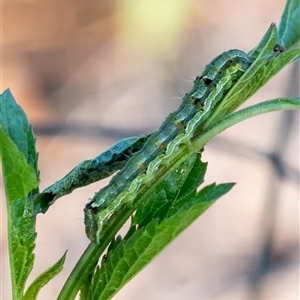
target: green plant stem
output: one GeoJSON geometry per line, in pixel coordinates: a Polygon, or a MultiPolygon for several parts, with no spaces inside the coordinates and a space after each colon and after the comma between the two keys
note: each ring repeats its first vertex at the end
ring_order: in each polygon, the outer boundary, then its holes
{"type": "Polygon", "coordinates": [[[195,149],[199,149],[202,147],[210,140],[218,134],[230,127],[240,122],[258,115],[275,111],[286,110],[295,110],[300,109],[300,97],[296,98],[280,98],[267,101],[245,108],[233,113],[228,115],[224,118],[217,122],[211,125],[205,132],[200,135],[194,137],[192,143],[195,149]]]}
{"type": "Polygon", "coordinates": [[[135,208],[133,207],[129,208],[124,205],[120,211],[112,217],[110,226],[107,226],[103,234],[102,243],[99,245],[91,242],[88,246],[72,271],[61,291],[57,299],[59,300],[63,300],[67,299],[70,300],[75,298],[82,285],[88,276],[94,269],[100,257],[114,237],[130,216],[134,212],[135,208]]]}
{"type": "MultiPolygon", "coordinates": [[[[146,191],[138,198],[132,207],[124,205],[114,214],[112,216],[103,230],[102,242],[99,246],[91,242],[79,260],[66,282],[57,300],[74,299],[87,277],[94,269],[100,256],[101,256],[111,241],[120,229],[135,210],[139,203],[145,199],[148,195],[146,191]]],[[[192,143],[193,147],[197,150],[201,149],[208,141],[221,132],[233,125],[247,119],[264,113],[281,110],[300,109],[300,98],[295,99],[287,98],[280,98],[261,103],[241,110],[231,114],[214,124],[201,135],[194,137],[192,143]]],[[[173,159],[168,168],[164,169],[159,175],[155,185],[162,181],[169,170],[177,167],[191,155],[191,151],[187,151],[186,147],[183,147],[183,149],[179,150],[173,159]]]]}
{"type": "Polygon", "coordinates": [[[15,274],[17,273],[16,270],[14,260],[14,253],[13,240],[14,234],[13,236],[14,230],[14,225],[12,221],[11,214],[11,209],[10,205],[7,205],[7,225],[8,243],[9,257],[11,273],[12,294],[12,299],[15,300],[20,299],[21,295],[16,281],[16,277],[15,274]]]}
{"type": "Polygon", "coordinates": [[[68,279],[62,289],[57,299],[60,300],[71,299],[75,298],[80,288],[84,281],[93,270],[98,260],[98,258],[104,250],[102,247],[91,242],[78,261],[75,267],[70,274],[68,279]]]}

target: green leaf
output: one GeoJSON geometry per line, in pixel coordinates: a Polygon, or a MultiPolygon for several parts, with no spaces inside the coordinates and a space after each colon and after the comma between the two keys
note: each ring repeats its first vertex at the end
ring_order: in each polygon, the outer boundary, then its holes
{"type": "Polygon", "coordinates": [[[257,88],[258,82],[259,84],[261,78],[257,79],[257,75],[258,71],[266,65],[270,57],[274,54],[273,49],[276,43],[277,37],[277,29],[275,24],[271,24],[267,31],[257,46],[247,54],[254,61],[250,67],[228,92],[216,108],[210,117],[202,127],[197,130],[196,134],[201,133],[201,129],[202,130],[209,127],[213,123],[225,116],[229,113],[234,111],[237,108],[251,96],[260,86],[257,88]],[[246,83],[248,85],[245,87],[246,83]]]}
{"type": "Polygon", "coordinates": [[[224,104],[223,109],[226,114],[233,111],[237,108],[251,96],[261,88],[262,86],[282,69],[295,59],[300,53],[300,48],[295,48],[297,49],[292,49],[278,55],[275,55],[266,60],[260,61],[255,61],[253,65],[249,69],[233,88],[226,96],[226,100],[224,100],[224,104]]]}
{"type": "Polygon", "coordinates": [[[295,45],[300,43],[300,4],[299,0],[287,0],[286,4],[280,23],[278,33],[278,42],[282,45],[286,47],[288,49],[294,46],[295,45]]]}
{"type": "Polygon", "coordinates": [[[273,49],[276,43],[277,37],[277,31],[275,26],[271,24],[271,26],[260,43],[258,47],[261,51],[259,55],[257,55],[256,59],[251,66],[227,94],[203,128],[204,129],[208,128],[213,123],[237,109],[242,104],[251,96],[261,88],[269,80],[298,56],[300,55],[300,48],[294,48],[279,54],[273,52],[273,49]]]}
{"type": "Polygon", "coordinates": [[[230,190],[233,184],[225,184],[217,186],[214,184],[205,188],[198,193],[196,191],[198,184],[203,181],[203,177],[207,166],[194,158],[190,158],[195,162],[186,162],[185,166],[179,168],[169,176],[167,180],[159,185],[151,199],[144,204],[138,210],[132,224],[131,233],[126,235],[107,255],[107,257],[102,262],[101,267],[96,270],[87,299],[109,299],[125,284],[142,269],[165,247],[188,226],[196,219],[221,196],[230,190]],[[191,191],[184,196],[180,191],[191,191]],[[179,170],[182,168],[184,179],[180,179],[182,174],[179,170]],[[152,208],[148,204],[152,202],[152,208]],[[184,197],[178,198],[179,194],[184,197]]]}
{"type": "Polygon", "coordinates": [[[157,218],[160,220],[164,219],[167,213],[175,198],[182,194],[182,190],[190,193],[191,191],[195,193],[195,185],[197,188],[203,180],[205,173],[207,165],[203,163],[200,168],[193,167],[196,162],[196,153],[195,153],[189,157],[187,161],[180,166],[175,172],[173,176],[171,175],[166,178],[166,180],[159,184],[152,194],[150,194],[145,202],[138,208],[132,221],[132,225],[138,224],[139,226],[143,226],[153,219],[157,218]],[[189,181],[186,180],[189,175],[189,181]],[[190,174],[191,170],[194,173],[190,174]]]}
{"type": "Polygon", "coordinates": [[[37,277],[28,288],[23,298],[23,300],[33,300],[37,299],[38,294],[43,286],[44,286],[62,270],[66,257],[67,250],[62,257],[52,266],[49,268],[44,272],[37,277]]]}
{"type": "Polygon", "coordinates": [[[7,135],[16,145],[20,152],[22,152],[28,163],[28,164],[32,166],[38,175],[37,163],[38,157],[35,147],[35,138],[30,124],[25,113],[21,107],[17,104],[12,95],[9,89],[7,89],[0,96],[0,124],[2,124],[3,128],[7,135]]]}
{"type": "Polygon", "coordinates": [[[273,22],[256,47],[251,50],[248,54],[248,55],[253,61],[259,58],[261,59],[262,58],[271,53],[276,43],[277,39],[277,30],[276,26],[273,22]]]}
{"type": "MultiPolygon", "coordinates": [[[[92,279],[93,273],[92,273],[88,275],[86,280],[85,281],[85,282],[81,287],[79,295],[79,299],[82,300],[88,299],[89,295],[89,292],[90,284],[92,281],[92,279]]],[[[71,298],[74,299],[74,297],[71,298]]]]}
{"type": "Polygon", "coordinates": [[[9,90],[6,90],[0,97],[0,141],[1,157],[7,208],[8,232],[8,239],[11,271],[13,299],[22,299],[25,283],[32,269],[34,260],[33,250],[35,246],[35,219],[33,216],[33,210],[32,202],[28,201],[28,197],[37,191],[38,182],[37,159],[37,154],[35,150],[35,139],[30,125],[24,112],[16,103],[9,90]]]}
{"type": "Polygon", "coordinates": [[[4,180],[5,191],[8,203],[9,204],[17,199],[24,197],[27,197],[30,191],[37,187],[37,178],[36,173],[32,166],[28,164],[26,158],[6,133],[3,128],[2,124],[0,124],[0,148],[2,160],[2,169],[4,180]]]}
{"type": "Polygon", "coordinates": [[[151,135],[151,133],[146,136],[125,138],[118,142],[106,151],[94,158],[89,160],[86,160],[80,163],[61,179],[56,182],[47,188],[41,193],[32,198],[35,214],[40,213],[45,213],[49,208],[57,199],[70,193],[76,189],[101,180],[111,175],[124,167],[129,158],[141,148],[146,141],[151,135]]]}

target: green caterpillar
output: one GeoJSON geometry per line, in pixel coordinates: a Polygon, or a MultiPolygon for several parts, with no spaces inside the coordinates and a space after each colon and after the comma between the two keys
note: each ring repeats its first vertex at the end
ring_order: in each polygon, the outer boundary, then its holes
{"type": "Polygon", "coordinates": [[[141,149],[129,159],[124,168],[113,177],[108,186],[97,192],[84,209],[85,217],[85,225],[86,233],[90,240],[96,243],[100,243],[101,239],[101,231],[103,227],[107,222],[112,213],[116,211],[121,205],[125,203],[130,206],[139,195],[143,189],[150,185],[157,184],[155,180],[163,169],[168,167],[172,158],[180,147],[185,147],[191,153],[198,150],[193,148],[190,141],[193,136],[200,131],[203,124],[212,113],[217,105],[232,86],[250,66],[252,62],[250,58],[242,51],[235,49],[225,52],[213,59],[211,63],[207,65],[201,76],[196,77],[192,90],[184,96],[180,107],[174,112],[169,115],[159,129],[150,136],[141,149]]]}

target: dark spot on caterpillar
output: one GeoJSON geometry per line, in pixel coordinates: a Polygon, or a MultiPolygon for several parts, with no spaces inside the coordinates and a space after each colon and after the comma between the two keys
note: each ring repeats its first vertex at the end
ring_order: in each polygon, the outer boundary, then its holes
{"type": "Polygon", "coordinates": [[[174,122],[177,127],[179,130],[183,130],[184,128],[184,127],[183,123],[177,120],[174,122]]]}
{"type": "Polygon", "coordinates": [[[195,97],[191,97],[191,101],[194,105],[198,107],[202,107],[203,106],[202,103],[202,99],[200,98],[195,97]]]}
{"type": "Polygon", "coordinates": [[[140,171],[141,170],[145,170],[146,167],[144,163],[140,163],[139,166],[140,171]]]}
{"type": "Polygon", "coordinates": [[[220,74],[222,73],[222,69],[221,68],[217,68],[216,71],[219,75],[220,74]]]}
{"type": "Polygon", "coordinates": [[[163,143],[157,143],[157,147],[161,150],[163,150],[165,148],[163,143]]]}
{"type": "Polygon", "coordinates": [[[273,51],[278,54],[282,53],[286,51],[286,49],[283,45],[277,44],[275,44],[274,48],[273,46],[273,51]]]}
{"type": "Polygon", "coordinates": [[[86,207],[90,212],[92,214],[97,214],[99,210],[99,209],[100,208],[91,206],[92,202],[91,203],[87,203],[86,207]]]}
{"type": "Polygon", "coordinates": [[[212,86],[213,80],[209,78],[203,78],[203,81],[206,86],[212,86]]]}
{"type": "Polygon", "coordinates": [[[229,57],[228,61],[229,63],[233,63],[234,62],[234,58],[233,57],[229,57]]]}

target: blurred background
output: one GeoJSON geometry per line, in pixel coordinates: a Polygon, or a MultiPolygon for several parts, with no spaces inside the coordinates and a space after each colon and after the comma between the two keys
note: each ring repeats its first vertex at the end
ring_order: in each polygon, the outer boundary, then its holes
{"type": "MultiPolygon", "coordinates": [[[[218,1],[198,0],[157,0],[39,1],[35,0],[13,1],[2,0],[2,90],[9,88],[17,101],[25,110],[36,134],[42,190],[62,177],[81,161],[95,157],[120,139],[129,136],[148,133],[159,127],[167,115],[179,106],[182,94],[190,89],[194,77],[201,73],[207,63],[217,55],[228,49],[237,48],[248,52],[256,45],[272,21],[278,24],[286,0],[218,1]]],[[[181,299],[260,299],[264,300],[299,299],[299,185],[299,114],[289,112],[279,112],[261,116],[244,122],[226,131],[207,145],[202,159],[208,162],[208,172],[205,183],[237,182],[233,189],[195,222],[113,298],[117,300],[138,299],[150,300],[181,299]]],[[[109,180],[104,180],[79,190],[59,200],[46,214],[37,216],[36,262],[31,280],[55,262],[68,248],[68,254],[64,270],[41,291],[39,299],[55,299],[65,280],[89,242],[84,233],[83,206],[109,180]]],[[[294,96],[300,91],[295,79],[299,69],[290,65],[248,101],[247,105],[282,96],[294,96]]],[[[3,299],[10,299],[10,289],[5,212],[2,212],[1,253],[3,299]]]]}

